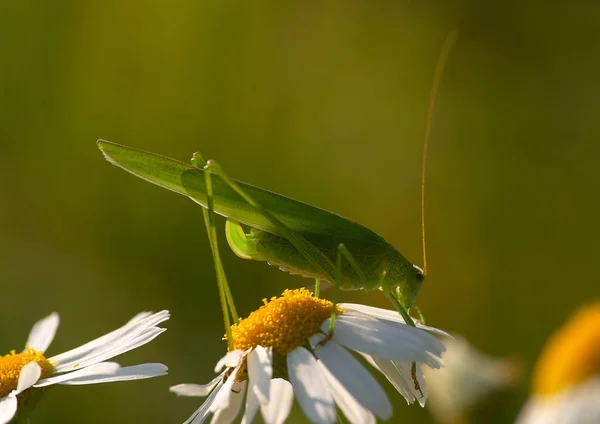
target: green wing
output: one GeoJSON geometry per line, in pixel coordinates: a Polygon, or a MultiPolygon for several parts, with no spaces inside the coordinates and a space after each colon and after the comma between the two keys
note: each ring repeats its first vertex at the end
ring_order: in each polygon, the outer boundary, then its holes
{"type": "MultiPolygon", "coordinates": [[[[357,223],[327,211],[242,182],[236,181],[241,188],[292,230],[302,233],[335,238],[338,243],[347,240],[354,240],[366,243],[388,244],[381,236],[357,223]]],[[[206,208],[207,200],[204,171],[182,162],[159,155],[98,139],[98,146],[109,162],[145,180],[188,197],[206,208]]],[[[250,226],[275,234],[281,235],[273,225],[218,178],[213,178],[215,211],[221,215],[250,226]]]]}

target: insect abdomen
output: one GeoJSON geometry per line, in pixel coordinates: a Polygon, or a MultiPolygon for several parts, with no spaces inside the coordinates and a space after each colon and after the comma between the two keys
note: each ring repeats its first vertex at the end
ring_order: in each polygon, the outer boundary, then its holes
{"type": "MultiPolygon", "coordinates": [[[[309,278],[326,281],[330,279],[319,270],[286,239],[277,235],[264,231],[253,229],[247,234],[241,225],[235,221],[227,220],[226,229],[227,240],[234,253],[241,258],[267,262],[289,273],[309,278]]],[[[362,289],[369,290],[377,288],[381,281],[381,266],[385,261],[387,246],[375,244],[350,241],[346,246],[357,263],[365,277],[363,282],[354,268],[347,260],[342,259],[342,280],[339,288],[346,290],[362,289]]],[[[320,250],[332,263],[336,264],[337,248],[340,242],[329,237],[321,237],[317,238],[308,234],[307,239],[320,250]]]]}

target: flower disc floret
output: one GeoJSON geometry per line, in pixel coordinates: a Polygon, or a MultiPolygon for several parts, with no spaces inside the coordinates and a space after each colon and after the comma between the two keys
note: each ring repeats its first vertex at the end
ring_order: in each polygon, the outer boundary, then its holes
{"type": "Polygon", "coordinates": [[[36,362],[40,367],[42,371],[42,378],[49,376],[53,370],[53,366],[45,357],[42,352],[29,347],[19,354],[14,349],[7,355],[0,357],[0,398],[5,396],[17,388],[18,380],[21,371],[24,366],[31,362],[36,362]]]}
{"type": "MultiPolygon", "coordinates": [[[[296,347],[305,345],[309,337],[318,332],[324,321],[330,317],[334,303],[327,300],[314,297],[308,289],[297,289],[295,290],[285,290],[279,298],[263,299],[264,305],[231,327],[234,349],[244,351],[257,346],[272,347],[274,353],[285,355],[296,347]]],[[[336,310],[337,314],[342,314],[343,310],[338,307],[336,310]]]]}

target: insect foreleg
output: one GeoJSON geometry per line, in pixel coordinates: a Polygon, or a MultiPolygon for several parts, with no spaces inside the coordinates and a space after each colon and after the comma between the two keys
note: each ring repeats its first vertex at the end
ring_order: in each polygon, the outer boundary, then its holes
{"type": "MultiPolygon", "coordinates": [[[[381,286],[386,296],[392,303],[397,310],[403,318],[406,324],[411,326],[416,327],[415,323],[406,310],[399,301],[397,297],[389,286],[381,286]]],[[[411,366],[411,375],[414,385],[415,390],[419,391],[419,392],[423,398],[423,393],[418,380],[416,370],[417,372],[416,364],[414,361],[411,366]]]]}
{"type": "Polygon", "coordinates": [[[414,308],[419,317],[419,321],[420,320],[422,324],[426,324],[425,318],[421,310],[417,305],[413,304],[412,307],[413,308],[414,308]]]}
{"type": "Polygon", "coordinates": [[[415,323],[406,310],[399,301],[395,294],[389,286],[383,284],[382,289],[386,296],[392,303],[404,320],[406,324],[411,326],[416,327],[415,323]]]}

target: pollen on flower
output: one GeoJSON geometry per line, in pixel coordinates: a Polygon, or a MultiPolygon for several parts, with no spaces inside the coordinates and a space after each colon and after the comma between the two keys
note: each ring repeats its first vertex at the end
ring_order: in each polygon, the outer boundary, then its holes
{"type": "Polygon", "coordinates": [[[600,302],[582,308],[561,328],[551,337],[539,359],[534,373],[533,384],[533,393],[541,395],[551,395],[565,388],[582,382],[600,371],[600,302]]]}
{"type": "Polygon", "coordinates": [[[17,388],[18,379],[22,368],[27,364],[31,362],[37,362],[42,370],[41,379],[49,376],[52,371],[53,367],[49,361],[45,357],[42,352],[27,347],[24,352],[18,353],[14,350],[4,356],[0,357],[0,397],[4,397],[17,388]]]}
{"type": "MultiPolygon", "coordinates": [[[[264,305],[252,313],[246,318],[231,326],[234,349],[245,350],[258,345],[265,347],[272,347],[274,352],[283,355],[297,347],[305,345],[308,338],[319,331],[320,326],[331,315],[333,303],[327,300],[314,297],[312,293],[304,288],[295,290],[285,290],[279,298],[274,297],[269,300],[263,299],[264,305]]],[[[343,310],[337,307],[337,314],[342,314],[343,310]]]]}

